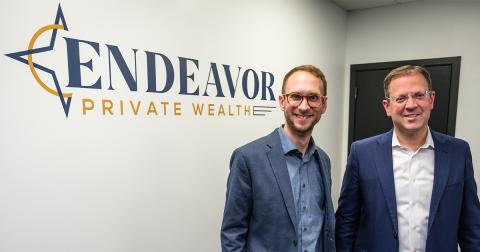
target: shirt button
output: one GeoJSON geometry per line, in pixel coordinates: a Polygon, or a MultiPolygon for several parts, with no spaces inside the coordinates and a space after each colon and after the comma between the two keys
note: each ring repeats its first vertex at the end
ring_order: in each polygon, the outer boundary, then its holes
{"type": "Polygon", "coordinates": [[[303,228],[303,231],[306,231],[307,229],[308,228],[303,228]]]}
{"type": "Polygon", "coordinates": [[[302,184],[302,188],[305,188],[306,185],[304,184],[302,184]]]}

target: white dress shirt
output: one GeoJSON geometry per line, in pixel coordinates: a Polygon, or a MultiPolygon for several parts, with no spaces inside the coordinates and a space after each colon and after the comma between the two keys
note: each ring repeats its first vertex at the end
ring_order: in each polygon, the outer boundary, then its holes
{"type": "Polygon", "coordinates": [[[429,128],[425,142],[415,153],[405,147],[401,146],[394,131],[392,138],[392,146],[393,168],[397,209],[398,224],[399,252],[424,252],[425,250],[428,231],[428,222],[432,192],[434,175],[434,144],[429,128]]]}

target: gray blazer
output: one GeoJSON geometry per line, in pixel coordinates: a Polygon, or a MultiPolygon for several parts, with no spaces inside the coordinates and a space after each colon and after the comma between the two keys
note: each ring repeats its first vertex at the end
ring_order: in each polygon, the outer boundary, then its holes
{"type": "MultiPolygon", "coordinates": [[[[298,252],[297,229],[297,220],[291,184],[278,132],[275,130],[266,136],[256,140],[237,149],[233,152],[230,162],[230,172],[227,184],[227,190],[224,214],[221,230],[221,244],[223,252],[298,252]]],[[[331,192],[330,160],[326,153],[317,146],[317,152],[316,157],[321,165],[320,172],[324,186],[325,199],[325,219],[322,233],[323,237],[324,251],[329,252],[335,251],[334,233],[334,215],[331,192]]]]}

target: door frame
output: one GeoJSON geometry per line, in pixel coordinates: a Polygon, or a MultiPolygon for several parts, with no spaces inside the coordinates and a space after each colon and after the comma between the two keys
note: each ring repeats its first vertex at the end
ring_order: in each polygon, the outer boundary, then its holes
{"type": "Polygon", "coordinates": [[[350,68],[350,83],[349,106],[348,147],[348,152],[350,151],[350,147],[353,141],[355,111],[355,105],[357,90],[356,76],[358,72],[379,69],[391,69],[405,65],[433,66],[446,65],[451,65],[452,70],[450,83],[451,83],[449,98],[449,109],[447,123],[447,134],[455,137],[455,132],[457,108],[459,82],[461,58],[459,55],[455,57],[448,57],[413,60],[408,60],[374,63],[352,64],[350,68]]]}

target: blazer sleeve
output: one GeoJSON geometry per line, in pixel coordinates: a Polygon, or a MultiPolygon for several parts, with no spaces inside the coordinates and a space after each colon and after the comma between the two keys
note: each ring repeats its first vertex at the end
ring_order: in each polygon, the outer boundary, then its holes
{"type": "Polygon", "coordinates": [[[245,157],[242,152],[237,149],[232,154],[230,162],[230,173],[228,178],[227,187],[226,200],[223,219],[221,229],[221,246],[223,252],[242,252],[247,250],[247,240],[252,204],[252,194],[251,179],[248,167],[245,161],[245,157]]]}
{"type": "Polygon", "coordinates": [[[354,245],[356,238],[356,234],[360,217],[361,202],[360,198],[359,175],[359,168],[356,150],[356,145],[352,144],[351,150],[347,162],[345,173],[343,179],[341,191],[338,204],[338,208],[335,216],[336,218],[336,225],[335,229],[336,237],[336,247],[338,252],[349,252],[354,250],[354,245]]]}
{"type": "Polygon", "coordinates": [[[480,207],[474,175],[470,148],[467,143],[465,157],[465,170],[464,185],[462,206],[458,236],[458,242],[461,248],[461,251],[467,252],[480,250],[480,207]]]}

